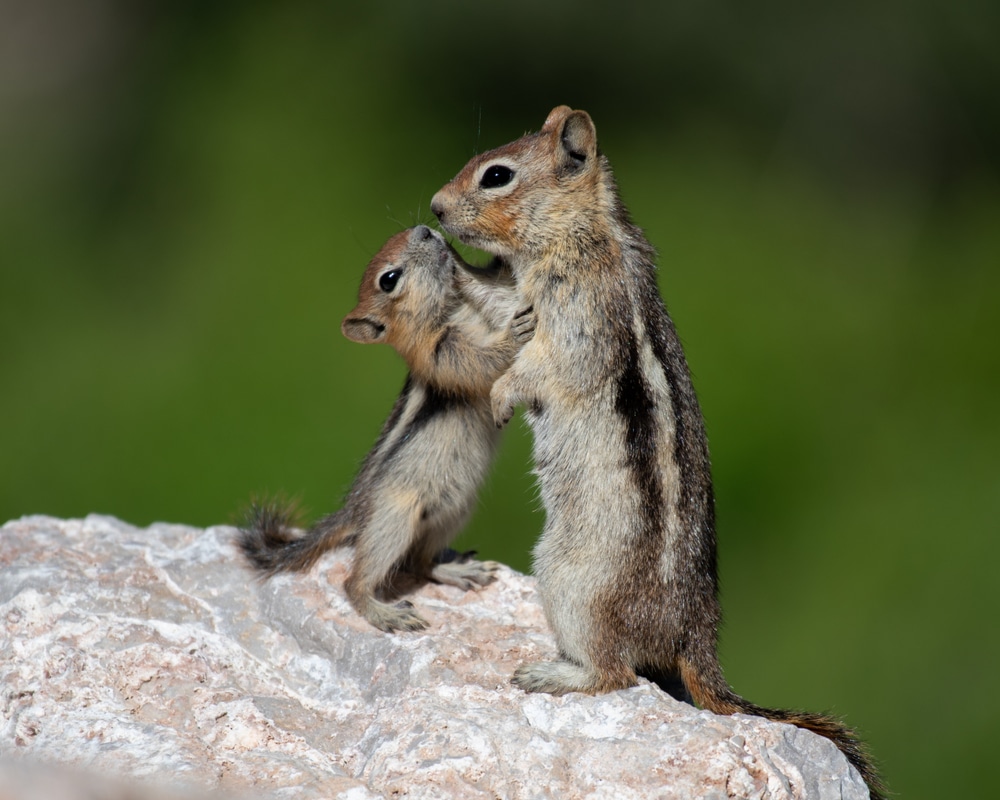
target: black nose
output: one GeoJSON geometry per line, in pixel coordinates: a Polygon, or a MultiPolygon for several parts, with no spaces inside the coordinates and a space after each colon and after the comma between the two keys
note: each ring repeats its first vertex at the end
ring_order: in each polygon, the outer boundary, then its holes
{"type": "Polygon", "coordinates": [[[431,210],[434,214],[440,221],[443,217],[444,213],[444,209],[443,205],[435,199],[431,204],[431,210]]]}
{"type": "Polygon", "coordinates": [[[423,241],[431,238],[432,234],[431,230],[426,225],[419,225],[414,228],[413,236],[415,236],[418,241],[423,241]]]}

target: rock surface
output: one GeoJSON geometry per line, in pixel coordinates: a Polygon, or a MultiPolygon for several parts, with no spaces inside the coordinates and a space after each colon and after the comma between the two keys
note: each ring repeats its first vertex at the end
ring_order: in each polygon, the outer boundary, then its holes
{"type": "Polygon", "coordinates": [[[504,568],[496,583],[477,593],[430,584],[411,597],[433,627],[424,633],[387,635],[372,629],[352,611],[341,590],[350,552],[329,553],[312,572],[257,583],[232,546],[234,530],[159,524],[140,530],[112,518],[93,516],[72,522],[31,516],[0,527],[0,799],[21,798],[8,778],[30,762],[56,763],[101,774],[241,797],[312,798],[741,798],[867,798],[864,784],[831,742],[805,731],[751,717],[721,717],[676,701],[650,684],[600,697],[527,695],[509,686],[509,675],[524,660],[553,655],[553,645],[531,579],[504,568]]]}

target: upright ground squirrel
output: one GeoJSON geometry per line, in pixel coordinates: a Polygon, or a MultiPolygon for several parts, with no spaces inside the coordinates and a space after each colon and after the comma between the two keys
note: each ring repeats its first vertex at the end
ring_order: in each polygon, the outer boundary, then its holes
{"type": "Polygon", "coordinates": [[[492,408],[498,426],[508,422],[516,405],[524,405],[534,433],[535,462],[548,519],[533,556],[539,589],[560,653],[559,660],[521,666],[513,680],[526,691],[597,693],[632,686],[640,673],[666,684],[679,677],[696,703],[717,713],[747,713],[792,723],[832,739],[864,777],[874,799],[883,797],[877,774],[855,734],[834,718],[816,714],[760,708],[737,695],[725,680],[717,656],[719,608],[713,493],[705,429],[684,354],[657,287],[654,251],[622,204],[609,164],[598,148],[595,128],[588,113],[562,106],[552,110],[541,131],[473,158],[432,200],[432,209],[446,231],[463,241],[509,262],[526,305],[535,309],[535,335],[492,389],[492,408]]]}

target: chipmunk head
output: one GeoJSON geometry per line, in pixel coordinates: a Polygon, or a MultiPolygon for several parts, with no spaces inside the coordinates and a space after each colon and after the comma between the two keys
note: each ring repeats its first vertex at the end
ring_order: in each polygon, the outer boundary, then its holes
{"type": "Polygon", "coordinates": [[[343,319],[341,330],[347,338],[360,343],[388,343],[402,352],[408,347],[416,345],[421,329],[433,324],[445,315],[454,299],[455,272],[459,264],[458,258],[441,234],[423,225],[393,235],[369,263],[362,278],[357,306],[343,319]]]}
{"type": "Polygon", "coordinates": [[[550,241],[572,235],[572,229],[579,226],[575,216],[603,201],[601,177],[607,168],[598,149],[595,126],[587,112],[559,106],[550,113],[541,130],[496,149],[474,157],[432,200],[431,208],[445,230],[465,243],[504,257],[511,257],[515,252],[544,250],[550,241]],[[593,194],[593,200],[580,194],[593,194]]]}

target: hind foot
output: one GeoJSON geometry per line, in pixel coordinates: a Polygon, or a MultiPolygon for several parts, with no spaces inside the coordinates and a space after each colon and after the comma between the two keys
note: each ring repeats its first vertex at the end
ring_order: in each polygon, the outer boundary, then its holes
{"type": "Polygon", "coordinates": [[[470,551],[463,553],[458,553],[448,550],[441,555],[449,560],[443,560],[433,566],[429,574],[430,579],[438,583],[451,585],[467,591],[480,588],[493,582],[496,578],[496,574],[500,566],[498,562],[490,561],[479,561],[473,558],[475,551],[470,551]]]}
{"type": "Polygon", "coordinates": [[[410,632],[422,630],[428,626],[428,622],[416,612],[412,603],[408,601],[401,601],[393,606],[370,598],[361,613],[369,623],[380,630],[390,633],[398,631],[410,632]]]}
{"type": "Polygon", "coordinates": [[[583,666],[567,660],[556,660],[522,665],[515,672],[511,683],[528,692],[541,692],[558,695],[576,692],[595,694],[612,691],[635,685],[636,681],[634,673],[630,677],[625,673],[619,676],[603,675],[592,668],[583,666]]]}

